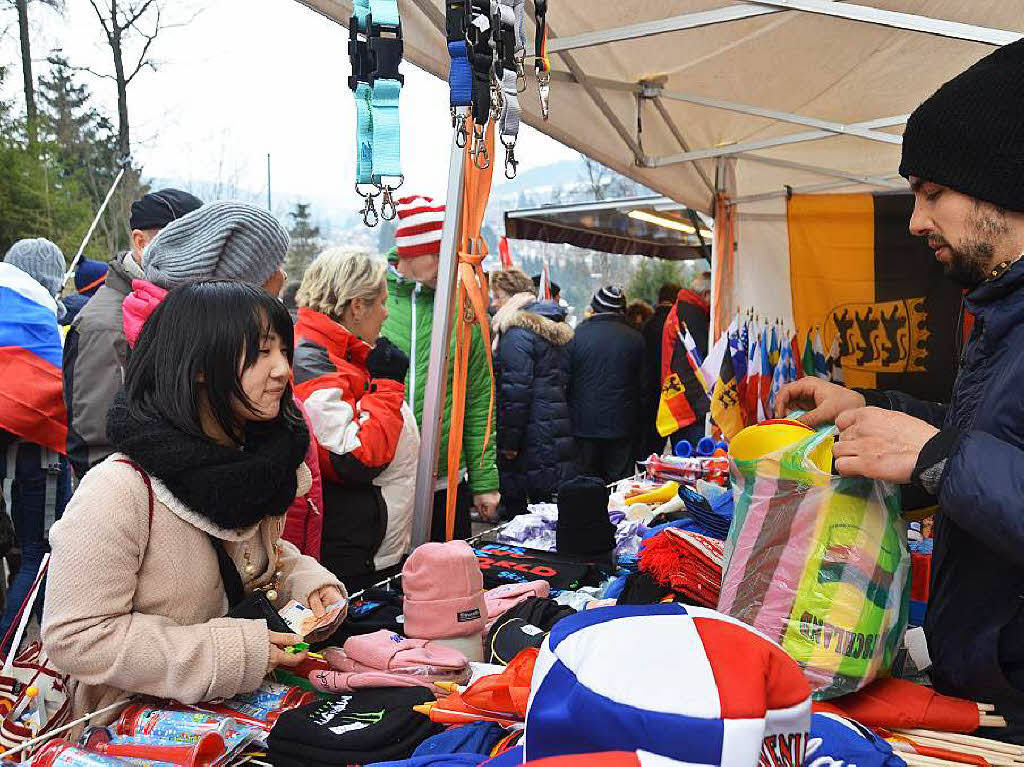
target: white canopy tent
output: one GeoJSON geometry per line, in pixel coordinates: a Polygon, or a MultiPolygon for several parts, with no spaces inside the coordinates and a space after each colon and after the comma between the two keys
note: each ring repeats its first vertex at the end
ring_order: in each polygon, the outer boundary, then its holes
{"type": "MultiPolygon", "coordinates": [[[[712,301],[723,308],[758,305],[766,315],[791,318],[788,257],[785,211],[786,188],[800,192],[904,190],[907,185],[897,176],[902,128],[908,114],[936,87],[996,47],[1024,36],[1024,0],[759,0],[750,3],[707,0],[550,0],[547,16],[552,69],[550,120],[543,121],[533,80],[521,99],[525,121],[534,127],[652,189],[694,209],[711,213],[715,191],[725,192],[739,207],[737,267],[734,283],[722,285],[712,301]]],[[[406,59],[445,79],[448,69],[443,0],[400,0],[406,59]]],[[[352,5],[345,0],[298,0],[346,26],[352,5]]],[[[527,0],[528,40],[533,41],[533,0],[527,0]]],[[[453,151],[453,175],[461,176],[461,155],[453,151]]],[[[449,317],[435,317],[435,331],[444,332],[449,317]]],[[[446,245],[453,246],[453,221],[446,223],[446,245]]],[[[425,428],[425,453],[432,446],[425,428]]]]}

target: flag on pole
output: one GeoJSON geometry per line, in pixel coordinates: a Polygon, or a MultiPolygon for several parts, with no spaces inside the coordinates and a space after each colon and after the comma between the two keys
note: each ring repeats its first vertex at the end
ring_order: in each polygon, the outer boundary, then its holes
{"type": "Polygon", "coordinates": [[[36,280],[12,264],[0,263],[0,429],[59,453],[65,454],[66,432],[66,416],[62,380],[62,346],[57,324],[57,306],[55,300],[36,280]]]}
{"type": "Polygon", "coordinates": [[[801,354],[799,346],[799,338],[798,334],[794,333],[791,342],[792,359],[795,366],[796,378],[798,379],[804,376],[801,354]]]}
{"type": "Polygon", "coordinates": [[[771,329],[769,352],[769,360],[772,366],[775,367],[779,364],[781,353],[778,334],[778,325],[773,325],[771,329]]]}
{"type": "Polygon", "coordinates": [[[749,423],[758,423],[763,420],[764,410],[760,398],[762,371],[762,350],[759,337],[755,334],[747,371],[746,382],[743,401],[745,420],[749,423]]]}
{"type": "Polygon", "coordinates": [[[656,428],[661,436],[666,437],[678,430],[694,423],[708,412],[710,404],[705,384],[701,376],[699,354],[694,340],[685,324],[680,322],[675,305],[667,317],[662,336],[661,392],[656,420],[656,428]]]}
{"type": "Polygon", "coordinates": [[[824,344],[820,328],[816,327],[814,333],[814,339],[813,343],[815,367],[814,373],[817,377],[827,379],[828,377],[824,344]]]}
{"type": "Polygon", "coordinates": [[[816,366],[814,357],[814,353],[812,337],[812,333],[809,329],[807,333],[805,343],[802,360],[802,367],[805,376],[816,376],[816,366]]]}
{"type": "Polygon", "coordinates": [[[716,381],[711,399],[710,410],[712,418],[721,430],[726,440],[730,440],[743,429],[745,425],[737,387],[737,382],[733,365],[733,358],[731,354],[725,354],[722,359],[720,373],[716,381]]]}
{"type": "Polygon", "coordinates": [[[838,337],[833,339],[827,362],[828,373],[830,381],[841,385],[845,385],[840,348],[840,343],[838,337]]]}
{"type": "Polygon", "coordinates": [[[506,236],[501,236],[499,240],[499,253],[501,268],[504,270],[510,270],[514,268],[514,263],[511,257],[506,236]]]}
{"type": "Polygon", "coordinates": [[[742,403],[745,396],[747,365],[746,334],[746,325],[744,324],[741,331],[734,337],[730,340],[730,351],[733,358],[733,367],[737,383],[737,389],[742,403]]]}
{"type": "Polygon", "coordinates": [[[537,295],[538,301],[548,301],[552,300],[551,283],[549,269],[547,262],[543,263],[540,280],[538,286],[538,293],[537,295]]]}
{"type": "Polygon", "coordinates": [[[737,320],[735,318],[728,328],[718,339],[710,350],[701,367],[702,376],[708,388],[708,395],[712,394],[713,388],[718,379],[723,359],[729,349],[729,337],[737,332],[738,326],[737,320]]]}

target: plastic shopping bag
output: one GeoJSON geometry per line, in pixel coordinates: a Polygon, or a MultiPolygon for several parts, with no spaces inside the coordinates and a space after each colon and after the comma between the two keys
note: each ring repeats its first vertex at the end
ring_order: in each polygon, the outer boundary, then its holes
{"type": "Polygon", "coordinates": [[[730,462],[736,516],[726,542],[722,589],[718,609],[762,631],[800,663],[819,700],[854,692],[889,671],[907,625],[910,563],[897,488],[885,482],[834,476],[817,468],[808,456],[835,432],[828,427],[776,453],[758,459],[730,462]]]}

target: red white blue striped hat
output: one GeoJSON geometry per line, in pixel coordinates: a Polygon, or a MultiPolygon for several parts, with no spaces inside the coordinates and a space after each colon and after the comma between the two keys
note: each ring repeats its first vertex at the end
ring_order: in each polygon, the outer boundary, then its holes
{"type": "Polygon", "coordinates": [[[747,625],[709,609],[673,604],[597,608],[570,616],[556,624],[541,649],[533,676],[526,720],[524,762],[570,754],[641,751],[662,764],[752,766],[802,765],[811,718],[810,688],[799,667],[781,648],[747,625]]]}

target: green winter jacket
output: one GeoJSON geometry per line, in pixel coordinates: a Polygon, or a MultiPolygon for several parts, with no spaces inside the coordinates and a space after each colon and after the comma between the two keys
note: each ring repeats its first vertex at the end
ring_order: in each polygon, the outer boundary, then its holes
{"type": "MultiPolygon", "coordinates": [[[[389,290],[388,316],[381,333],[410,356],[411,364],[406,380],[405,398],[410,404],[421,427],[429,361],[435,290],[400,276],[393,268],[389,268],[387,278],[389,290]]],[[[498,490],[499,480],[496,462],[496,411],[492,418],[487,448],[483,449],[487,428],[488,411],[491,393],[491,382],[483,339],[478,325],[474,325],[471,334],[464,434],[460,467],[468,467],[470,489],[474,495],[498,490]]],[[[447,453],[451,419],[454,334],[449,361],[444,414],[439,439],[439,478],[447,477],[447,453]]]]}

